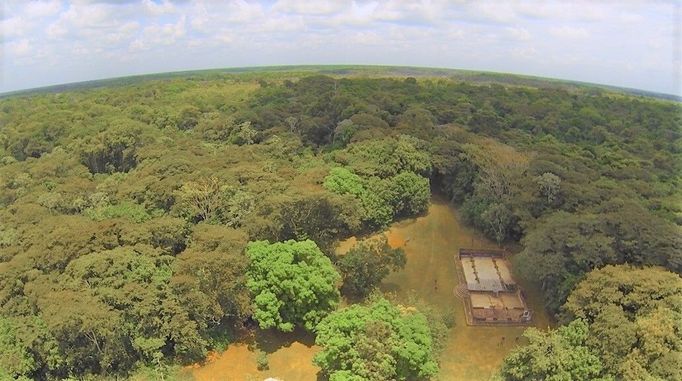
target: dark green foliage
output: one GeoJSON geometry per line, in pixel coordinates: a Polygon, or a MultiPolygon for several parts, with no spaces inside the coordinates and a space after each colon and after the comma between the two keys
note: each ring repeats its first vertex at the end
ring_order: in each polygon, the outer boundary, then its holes
{"type": "MultiPolygon", "coordinates": [[[[204,328],[200,319],[190,317],[180,304],[180,297],[170,286],[171,271],[168,265],[172,258],[160,254],[149,247],[140,245],[133,248],[121,248],[84,255],[70,262],[58,279],[56,286],[34,281],[25,291],[37,313],[36,317],[17,317],[10,332],[17,344],[25,346],[25,362],[21,369],[10,369],[15,373],[37,378],[62,377],[69,374],[124,372],[140,361],[150,361],[157,356],[167,355],[186,360],[199,359],[205,355],[206,342],[200,333],[204,328]]],[[[19,348],[11,350],[20,356],[19,348]]],[[[36,274],[37,279],[44,277],[36,274]]]]}
{"type": "Polygon", "coordinates": [[[546,293],[547,304],[551,311],[556,312],[566,299],[569,293],[585,273],[608,264],[630,263],[663,265],[678,272],[682,247],[679,233],[665,221],[634,205],[615,200],[605,204],[601,214],[577,214],[573,215],[563,212],[556,213],[542,220],[541,224],[524,238],[525,249],[517,259],[518,266],[526,276],[541,283],[546,293]]]}
{"type": "Polygon", "coordinates": [[[128,202],[123,202],[116,205],[100,205],[85,210],[84,214],[93,219],[98,221],[115,218],[126,218],[138,223],[149,220],[151,217],[144,207],[128,202]]]}
{"type": "Polygon", "coordinates": [[[187,249],[180,254],[174,264],[172,286],[179,294],[191,315],[204,320],[203,324],[210,327],[212,322],[219,321],[226,329],[235,326],[240,327],[243,320],[251,314],[251,300],[246,284],[246,273],[249,263],[248,258],[243,252],[247,242],[247,237],[245,233],[237,229],[216,225],[201,224],[195,226],[189,238],[187,249]]]}
{"type": "Polygon", "coordinates": [[[30,351],[30,347],[25,344],[17,334],[17,328],[10,319],[0,317],[0,353],[3,355],[0,358],[0,377],[11,379],[19,379],[23,377],[28,377],[36,371],[36,362],[30,351]]]}
{"type": "Polygon", "coordinates": [[[257,369],[261,371],[268,370],[269,368],[269,361],[267,357],[267,353],[266,353],[261,350],[257,350],[256,355],[256,357],[257,369]]]}
{"type": "Polygon", "coordinates": [[[314,361],[331,380],[370,380],[377,381],[427,379],[436,374],[439,368],[433,357],[433,345],[426,318],[418,311],[411,307],[395,306],[384,299],[377,299],[367,306],[356,305],[342,309],[331,314],[320,322],[316,329],[317,333],[316,344],[324,348],[315,357],[314,361]]]}
{"type": "MultiPolygon", "coordinates": [[[[102,335],[104,343],[97,343],[98,339],[91,339],[95,345],[93,349],[100,351],[113,350],[122,352],[127,345],[131,345],[139,358],[151,360],[155,352],[169,349],[180,358],[191,359],[201,358],[204,354],[206,343],[198,331],[201,320],[192,320],[181,305],[179,300],[170,287],[169,281],[172,273],[169,263],[172,259],[152,252],[142,247],[134,249],[119,249],[86,255],[71,262],[65,271],[66,282],[76,285],[84,283],[88,285],[97,301],[103,303],[102,308],[96,313],[101,313],[102,321],[108,320],[107,324],[96,329],[110,329],[110,332],[94,333],[92,335],[102,335]],[[119,340],[115,335],[121,335],[121,340],[127,340],[126,336],[116,328],[120,325],[124,326],[132,338],[130,343],[111,341],[106,335],[113,335],[112,340],[119,340]],[[172,340],[173,345],[169,347],[168,339],[172,340]],[[105,310],[111,317],[104,317],[105,310]]],[[[99,365],[106,367],[111,363],[117,362],[110,360],[99,365]]],[[[78,308],[73,308],[71,312],[78,313],[78,308]]],[[[60,320],[50,316],[50,321],[60,320]]],[[[92,308],[98,304],[93,302],[92,308]]]]}
{"type": "Polygon", "coordinates": [[[540,281],[546,293],[546,303],[551,310],[556,311],[563,303],[582,275],[597,267],[610,263],[618,263],[618,256],[613,247],[613,238],[608,236],[599,226],[598,216],[572,215],[560,212],[545,219],[538,229],[531,232],[524,238],[525,248],[517,259],[518,266],[528,278],[540,281]]]}
{"type": "Polygon", "coordinates": [[[268,203],[259,204],[260,209],[258,219],[263,224],[252,224],[252,235],[258,238],[280,241],[293,239],[298,240],[310,239],[317,243],[325,252],[331,253],[335,242],[338,237],[352,234],[360,230],[361,211],[355,199],[319,192],[314,192],[307,194],[292,194],[272,197],[268,203]],[[266,220],[260,220],[261,216],[266,216],[266,220]]]}
{"type": "Polygon", "coordinates": [[[181,110],[179,115],[177,124],[177,128],[181,130],[189,130],[194,128],[198,124],[198,120],[200,116],[201,112],[197,107],[191,106],[186,106],[181,110]]]}
{"type": "Polygon", "coordinates": [[[425,212],[428,207],[430,196],[429,180],[411,172],[402,172],[391,178],[388,187],[391,194],[389,201],[393,208],[394,215],[398,217],[416,215],[425,212]]]}
{"type": "Polygon", "coordinates": [[[346,150],[335,152],[335,160],[348,166],[332,168],[322,185],[327,189],[337,194],[354,196],[362,207],[362,219],[366,229],[370,230],[387,226],[393,219],[416,215],[427,211],[430,195],[430,183],[427,177],[431,171],[431,159],[429,154],[418,149],[424,147],[424,142],[407,135],[402,135],[397,139],[385,139],[381,141],[371,141],[349,145],[346,150]]]}
{"type": "Polygon", "coordinates": [[[378,240],[365,241],[357,244],[337,260],[337,265],[343,277],[343,282],[342,291],[347,294],[358,297],[365,297],[370,294],[391,271],[396,271],[404,268],[406,262],[406,258],[403,250],[399,248],[394,249],[389,246],[387,240],[378,240]]]}
{"type": "Polygon", "coordinates": [[[81,157],[82,161],[89,169],[93,173],[129,172],[137,163],[137,149],[143,144],[142,137],[145,126],[137,122],[122,120],[115,120],[106,129],[83,143],[83,147],[81,150],[81,157]]]}

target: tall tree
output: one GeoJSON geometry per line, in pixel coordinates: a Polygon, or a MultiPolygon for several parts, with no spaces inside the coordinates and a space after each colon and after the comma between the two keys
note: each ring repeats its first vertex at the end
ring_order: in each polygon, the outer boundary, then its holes
{"type": "Polygon", "coordinates": [[[354,305],[335,312],[323,319],[317,327],[316,344],[321,346],[322,350],[316,355],[314,361],[331,380],[361,380],[378,381],[428,379],[437,373],[438,366],[434,358],[431,336],[426,318],[414,308],[407,308],[393,305],[385,299],[379,299],[366,306],[354,305]]]}
{"type": "Polygon", "coordinates": [[[678,275],[659,268],[638,268],[627,265],[609,266],[590,272],[571,294],[564,307],[567,317],[585,319],[590,325],[590,336],[586,343],[600,354],[607,369],[619,379],[628,380],[657,379],[679,379],[682,375],[682,296],[682,278],[678,275]]]}
{"type": "Polygon", "coordinates": [[[399,248],[391,248],[385,238],[378,240],[369,240],[358,243],[346,253],[339,258],[337,265],[343,277],[343,283],[342,290],[346,293],[354,296],[365,297],[370,294],[391,271],[396,271],[405,267],[406,262],[406,258],[403,250],[399,248]]]}
{"type": "Polygon", "coordinates": [[[581,320],[575,320],[568,325],[546,333],[534,328],[527,329],[523,335],[530,343],[514,350],[505,358],[500,371],[501,378],[506,381],[520,381],[537,380],[558,381],[581,380],[612,380],[610,376],[604,374],[604,370],[598,354],[587,346],[586,342],[589,336],[589,331],[587,323],[581,320]]]}
{"type": "Polygon", "coordinates": [[[276,328],[285,332],[292,331],[297,325],[312,331],[319,321],[337,307],[340,297],[338,289],[340,277],[330,260],[323,254],[312,240],[298,241],[290,240],[283,242],[256,241],[248,244],[246,251],[251,261],[248,271],[248,286],[254,297],[254,316],[261,328],[276,328]]]}

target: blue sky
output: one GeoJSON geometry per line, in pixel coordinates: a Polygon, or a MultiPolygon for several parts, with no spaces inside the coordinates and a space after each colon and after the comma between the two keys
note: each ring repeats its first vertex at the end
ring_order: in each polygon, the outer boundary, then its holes
{"type": "Polygon", "coordinates": [[[378,1],[255,1],[167,0],[48,1],[4,0],[0,22],[0,92],[54,84],[135,74],[209,68],[293,64],[381,64],[443,67],[518,73],[615,85],[682,95],[680,87],[680,1],[439,1],[398,0],[378,1]]]}

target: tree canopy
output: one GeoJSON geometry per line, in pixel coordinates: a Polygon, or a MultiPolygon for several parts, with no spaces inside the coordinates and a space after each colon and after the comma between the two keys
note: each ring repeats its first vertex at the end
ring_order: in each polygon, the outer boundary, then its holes
{"type": "Polygon", "coordinates": [[[575,320],[569,324],[556,330],[546,333],[534,328],[527,329],[524,333],[524,338],[528,340],[528,344],[514,350],[505,359],[500,372],[502,379],[510,381],[542,380],[555,381],[586,380],[609,380],[609,377],[602,377],[603,371],[603,366],[598,355],[591,350],[586,344],[589,335],[588,326],[583,320],[575,320]]]}
{"type": "MultiPolygon", "coordinates": [[[[378,233],[400,219],[416,217],[428,210],[432,192],[455,202],[465,222],[500,244],[519,242],[524,249],[513,261],[520,273],[542,286],[547,309],[567,320],[580,317],[589,327],[584,344],[600,359],[603,371],[622,378],[677,378],[679,327],[675,308],[655,304],[657,294],[673,299],[679,293],[671,277],[642,269],[662,284],[632,305],[596,298],[581,281],[600,282],[610,291],[609,276],[626,288],[652,286],[635,269],[607,265],[659,266],[677,274],[682,273],[682,213],[680,192],[682,107],[679,103],[558,83],[511,77],[449,76],[437,71],[417,78],[394,72],[390,75],[353,75],[331,69],[306,71],[189,73],[112,81],[110,86],[84,86],[0,97],[0,376],[44,380],[97,377],[126,377],[140,367],[198,361],[224,337],[250,326],[254,316],[261,326],[289,330],[298,325],[311,330],[338,307],[340,285],[345,292],[364,296],[403,261],[399,252],[383,247],[360,247],[345,257],[335,257],[334,246],[341,239],[378,233]],[[595,300],[582,306],[582,297],[595,300]]],[[[388,377],[401,359],[386,343],[364,342],[364,354],[383,353],[388,377]]],[[[385,321],[364,328],[377,338],[394,328],[385,321]]]]}
{"type": "Polygon", "coordinates": [[[570,295],[564,307],[567,317],[585,319],[590,325],[591,335],[586,342],[602,356],[605,368],[618,379],[629,380],[660,379],[679,379],[682,375],[682,299],[682,277],[659,268],[637,268],[627,265],[607,266],[589,273],[570,295]]]}
{"type": "Polygon", "coordinates": [[[317,335],[316,344],[322,346],[322,351],[316,355],[314,362],[328,375],[330,380],[342,381],[351,380],[367,380],[378,381],[424,379],[437,374],[438,367],[433,355],[432,340],[426,317],[414,308],[393,305],[384,299],[379,299],[366,306],[356,305],[339,310],[331,314],[321,321],[316,330],[317,335]]]}
{"type": "Polygon", "coordinates": [[[609,265],[591,272],[577,284],[562,308],[564,319],[568,324],[545,334],[532,327],[523,334],[529,341],[529,345],[513,350],[504,361],[500,374],[504,380],[553,379],[557,380],[590,379],[635,380],[672,380],[680,378],[682,366],[682,333],[679,323],[682,319],[682,278],[678,275],[657,267],[636,268],[630,265],[609,265]]]}
{"type": "Polygon", "coordinates": [[[380,240],[370,240],[358,243],[336,261],[343,278],[343,283],[342,290],[346,293],[353,296],[365,297],[370,294],[391,271],[396,271],[404,268],[407,261],[403,250],[399,248],[391,248],[386,239],[380,240]]]}
{"type": "Polygon", "coordinates": [[[340,297],[338,289],[340,278],[330,259],[323,254],[312,240],[300,241],[289,240],[284,242],[269,243],[268,241],[259,241],[248,243],[246,251],[251,261],[248,271],[248,286],[254,297],[254,317],[262,329],[275,328],[287,332],[298,326],[313,330],[319,321],[336,308],[340,297]]]}

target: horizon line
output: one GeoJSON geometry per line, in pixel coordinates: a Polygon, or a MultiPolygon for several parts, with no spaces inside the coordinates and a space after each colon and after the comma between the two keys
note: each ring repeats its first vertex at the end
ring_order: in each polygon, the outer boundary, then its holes
{"type": "MultiPolygon", "coordinates": [[[[58,83],[41,86],[11,90],[0,93],[0,98],[5,98],[32,93],[49,92],[51,88],[63,87],[70,87],[94,83],[128,79],[142,79],[151,76],[177,75],[215,71],[233,71],[237,74],[250,70],[266,72],[275,69],[289,69],[304,68],[312,69],[329,67],[366,68],[440,70],[473,74],[500,75],[512,76],[549,82],[561,82],[572,85],[599,88],[627,93],[631,95],[637,95],[682,102],[682,94],[678,94],[600,83],[563,78],[549,77],[523,73],[457,68],[414,65],[370,64],[283,64],[281,65],[263,65],[223,67],[219,67],[158,72],[150,72],[109,77],[89,79],[81,81],[58,83]]],[[[439,77],[432,74],[424,77],[439,77]]]]}

